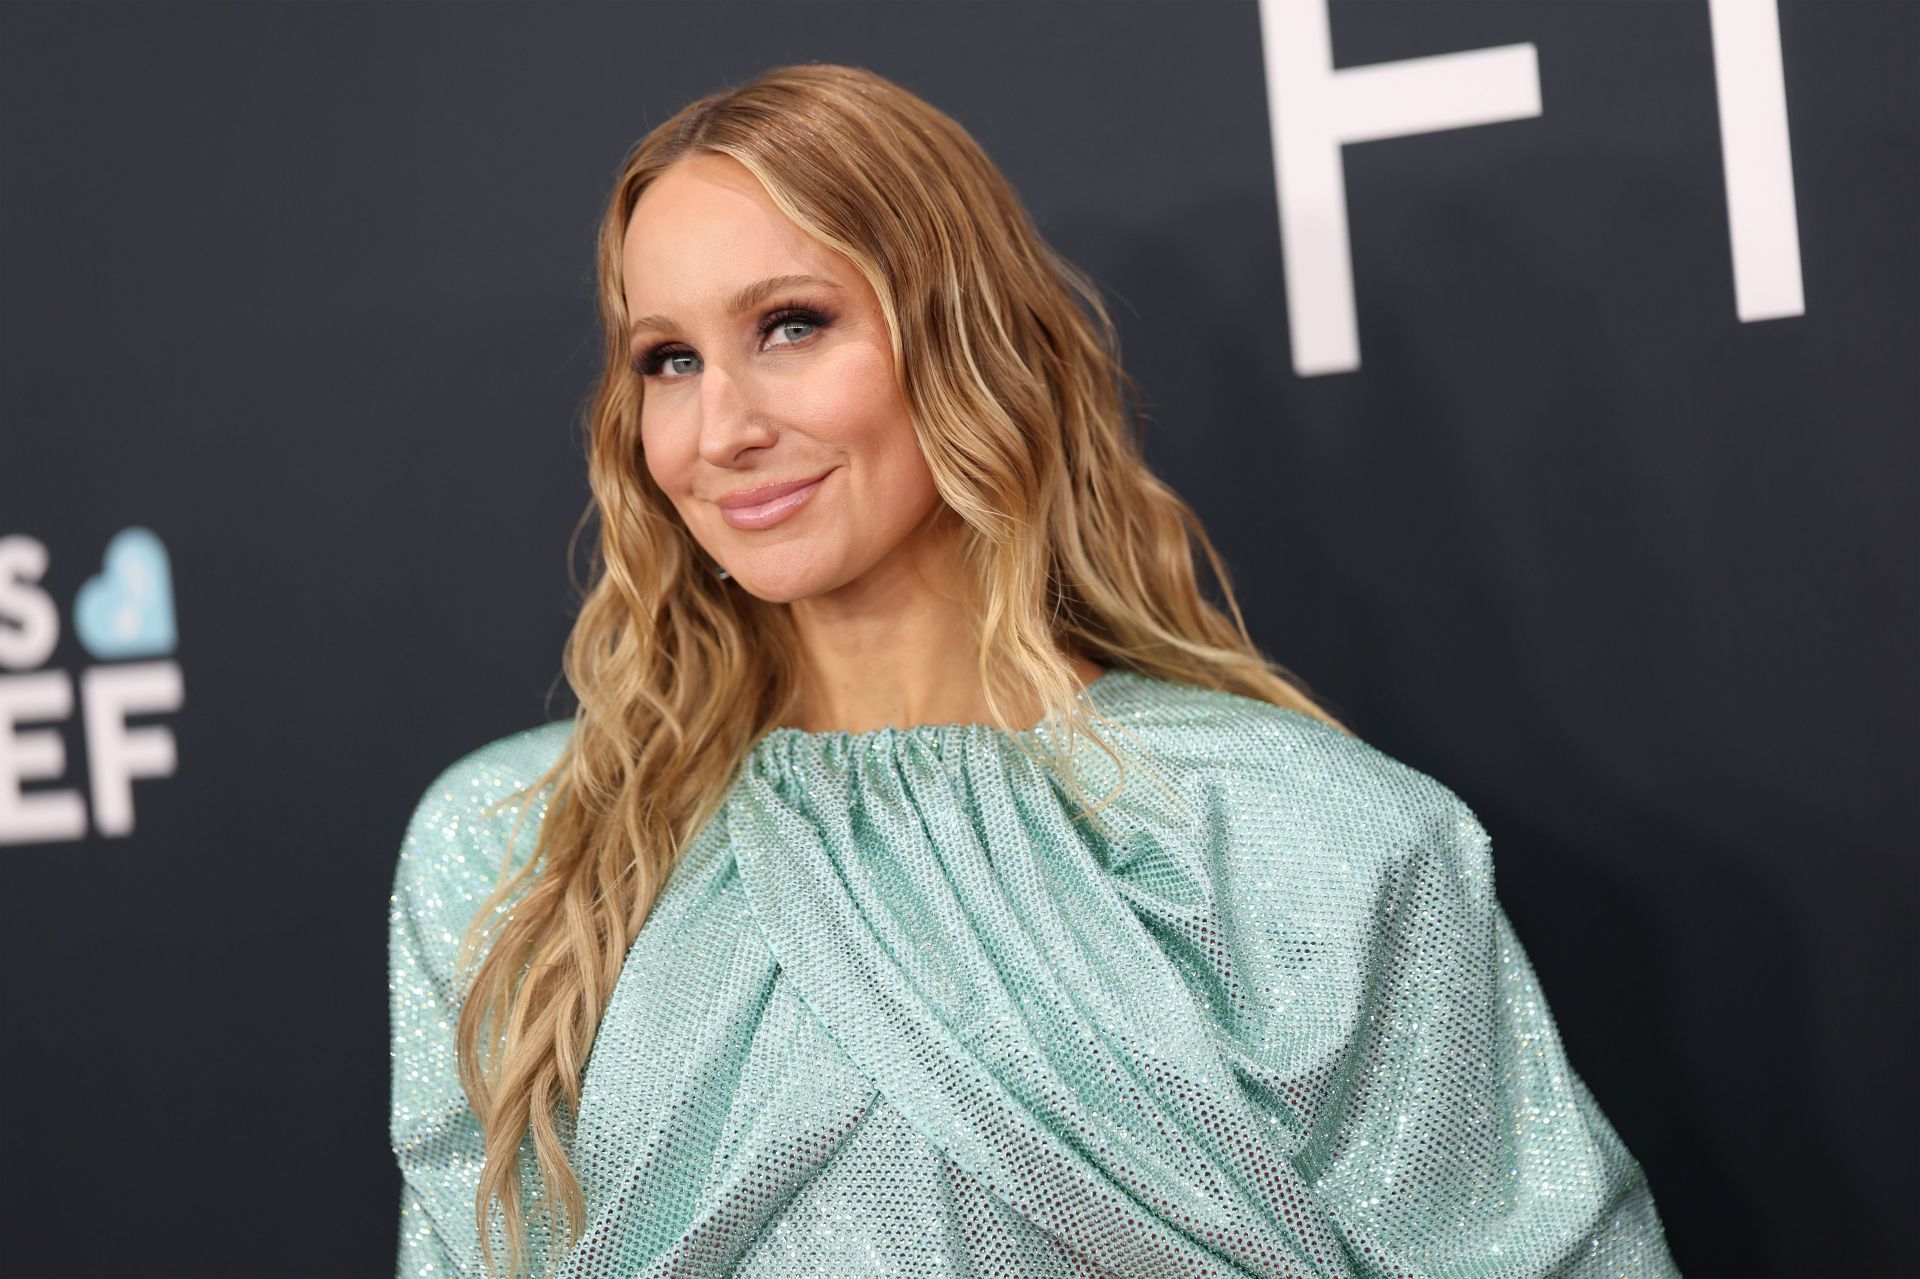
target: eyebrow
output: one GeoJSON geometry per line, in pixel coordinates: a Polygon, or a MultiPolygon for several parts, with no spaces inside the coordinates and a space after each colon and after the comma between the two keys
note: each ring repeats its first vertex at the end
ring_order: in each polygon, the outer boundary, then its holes
{"type": "MultiPolygon", "coordinates": [[[[780,290],[810,286],[838,289],[839,285],[830,280],[807,274],[788,274],[764,278],[738,289],[727,300],[728,314],[736,314],[756,306],[768,296],[780,290]]],[[[671,330],[678,327],[669,317],[657,314],[641,317],[633,322],[629,331],[630,338],[636,338],[645,332],[671,330]]]]}

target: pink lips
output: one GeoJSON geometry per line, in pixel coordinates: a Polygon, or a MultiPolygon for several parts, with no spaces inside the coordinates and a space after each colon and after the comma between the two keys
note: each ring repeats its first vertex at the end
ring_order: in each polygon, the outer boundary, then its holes
{"type": "Polygon", "coordinates": [[[783,521],[803,507],[831,471],[809,479],[782,482],[734,492],[716,500],[724,519],[733,527],[744,529],[762,529],[783,521]]]}

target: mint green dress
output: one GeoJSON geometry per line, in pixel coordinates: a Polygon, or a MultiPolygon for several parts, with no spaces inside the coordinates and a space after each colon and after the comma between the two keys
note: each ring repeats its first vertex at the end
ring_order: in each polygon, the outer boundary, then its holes
{"type": "MultiPolygon", "coordinates": [[[[563,1279],[1087,1276],[1518,1279],[1522,1276],[1676,1276],[1645,1176],[1569,1062],[1535,973],[1496,896],[1488,834],[1462,799],[1430,777],[1307,716],[1233,695],[1114,668],[1079,694],[1128,727],[1168,790],[1135,771],[1097,829],[1080,822],[1060,782],[1016,750],[1019,734],[971,723],[849,733],[772,729],[745,757],[722,809],[692,843],[627,956],[586,1065],[581,1109],[565,1140],[588,1207],[584,1236],[557,1257],[543,1226],[529,1140],[521,1164],[533,1262],[563,1279]]],[[[516,807],[482,817],[485,804],[536,778],[564,746],[571,720],[493,740],[449,766],[423,794],[405,832],[390,900],[391,1142],[401,1173],[398,1276],[482,1275],[474,1218],[481,1135],[455,1074],[456,944],[496,877],[516,807]]],[[[1118,778],[1107,755],[1083,740],[1074,758],[1096,796],[1118,778]]],[[[550,792],[541,792],[514,849],[524,859],[550,792]]],[[[497,1206],[490,1231],[504,1259],[497,1206]]]]}

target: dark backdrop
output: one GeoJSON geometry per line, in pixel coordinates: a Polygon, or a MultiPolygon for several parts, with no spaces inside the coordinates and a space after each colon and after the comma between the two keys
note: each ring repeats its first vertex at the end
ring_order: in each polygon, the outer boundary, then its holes
{"type": "MultiPolygon", "coordinates": [[[[1457,789],[1493,832],[1500,893],[1540,973],[1575,1063],[1648,1172],[1677,1257],[1690,1275],[1914,1273],[1919,572],[1920,7],[1911,0],[1783,0],[1778,9],[1791,185],[1740,189],[1739,216],[1789,213],[1786,237],[1744,243],[1769,297],[1737,298],[1721,112],[1710,9],[1704,1],[1333,0],[1330,57],[1341,68],[1520,45],[1468,70],[1506,97],[1489,122],[1357,139],[1315,171],[1309,41],[1317,0],[1261,12],[1254,2],[1028,3],[447,4],[7,3],[0,10],[0,983],[7,1276],[329,1276],[391,1273],[399,1181],[386,1145],[385,900],[407,810],[438,769],[485,740],[569,712],[558,656],[570,619],[565,542],[586,497],[576,421],[595,371],[590,236],[625,146],[690,98],[783,61],[866,64],[954,113],[1004,166],[1050,238],[1106,289],[1150,401],[1152,460],[1200,510],[1231,565],[1255,635],[1373,743],[1457,789]],[[1324,234],[1283,259],[1274,138],[1287,137],[1300,213],[1349,236],[1353,348],[1340,357],[1340,289],[1324,234]]],[[[1722,34],[1755,86],[1734,114],[1766,157],[1768,0],[1724,0],[1722,34]]],[[[1378,84],[1383,111],[1431,120],[1432,93],[1378,84]]]]}

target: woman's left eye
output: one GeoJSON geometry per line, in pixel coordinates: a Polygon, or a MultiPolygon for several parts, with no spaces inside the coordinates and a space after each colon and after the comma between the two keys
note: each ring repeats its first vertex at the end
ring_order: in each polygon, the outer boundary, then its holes
{"type": "MultiPolygon", "coordinates": [[[[787,310],[769,317],[762,329],[763,336],[787,329],[791,326],[798,325],[808,329],[819,328],[823,320],[818,315],[801,310],[787,310]]],[[[805,339],[809,334],[804,333],[786,344],[791,344],[805,339]]]]}
{"type": "MultiPolygon", "coordinates": [[[[787,330],[792,326],[797,325],[803,328],[807,328],[811,327],[810,322],[803,319],[796,319],[783,320],[775,327],[775,331],[787,330]]],[[[805,336],[804,332],[801,336],[805,336]]]]}

